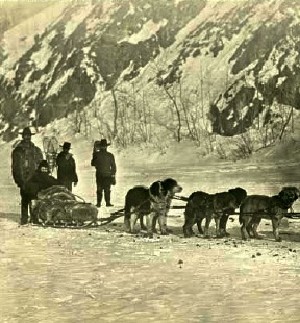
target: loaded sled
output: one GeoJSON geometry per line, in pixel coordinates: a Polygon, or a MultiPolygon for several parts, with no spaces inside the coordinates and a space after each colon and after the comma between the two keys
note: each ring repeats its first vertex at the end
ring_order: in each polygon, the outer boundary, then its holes
{"type": "Polygon", "coordinates": [[[95,225],[97,225],[97,219],[98,211],[97,207],[90,203],[85,202],[83,199],[71,192],[63,186],[59,185],[55,185],[47,189],[43,190],[38,193],[38,198],[32,201],[31,208],[32,217],[38,219],[39,223],[45,226],[81,227],[85,227],[95,225]]]}

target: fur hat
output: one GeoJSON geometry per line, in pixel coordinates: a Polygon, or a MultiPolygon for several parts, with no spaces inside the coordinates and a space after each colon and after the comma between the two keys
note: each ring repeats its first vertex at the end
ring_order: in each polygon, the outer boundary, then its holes
{"type": "Polygon", "coordinates": [[[69,142],[64,142],[64,144],[59,146],[62,147],[64,149],[69,149],[67,150],[71,149],[71,143],[69,142]]]}
{"type": "Polygon", "coordinates": [[[36,134],[32,132],[31,131],[30,127],[25,127],[22,132],[19,132],[19,134],[23,135],[21,136],[28,135],[32,135],[36,134]]]}
{"type": "Polygon", "coordinates": [[[39,165],[38,167],[39,171],[42,167],[47,168],[49,169],[49,165],[47,161],[48,160],[42,160],[39,165]]]}

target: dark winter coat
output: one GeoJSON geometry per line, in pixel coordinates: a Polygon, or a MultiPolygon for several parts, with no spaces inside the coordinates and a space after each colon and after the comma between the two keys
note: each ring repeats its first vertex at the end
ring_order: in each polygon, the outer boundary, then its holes
{"type": "Polygon", "coordinates": [[[116,166],[115,159],[113,154],[105,150],[101,150],[93,153],[93,157],[91,161],[91,166],[94,166],[96,169],[96,174],[99,176],[105,177],[109,177],[116,174],[116,166]]]}
{"type": "Polygon", "coordinates": [[[24,186],[24,190],[27,195],[30,199],[35,199],[40,191],[48,188],[54,185],[58,185],[59,184],[57,180],[52,176],[47,173],[36,170],[30,179],[26,182],[24,186]]]}
{"type": "Polygon", "coordinates": [[[30,178],[38,167],[40,162],[43,158],[42,150],[36,146],[31,142],[25,142],[23,139],[14,149],[12,153],[12,170],[14,181],[21,189],[24,185],[30,178]]]}
{"type": "Polygon", "coordinates": [[[68,182],[72,182],[77,183],[78,181],[78,177],[76,171],[76,166],[75,161],[71,153],[63,151],[58,154],[56,159],[57,171],[57,178],[60,183],[68,182]]]}

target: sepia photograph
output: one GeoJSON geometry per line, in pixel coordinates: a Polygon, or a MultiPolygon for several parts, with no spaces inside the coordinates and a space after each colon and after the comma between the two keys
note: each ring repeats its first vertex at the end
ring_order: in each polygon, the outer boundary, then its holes
{"type": "Polygon", "coordinates": [[[196,323],[267,323],[300,322],[300,62],[300,0],[0,0],[0,323],[71,323],[75,322],[196,323]]]}

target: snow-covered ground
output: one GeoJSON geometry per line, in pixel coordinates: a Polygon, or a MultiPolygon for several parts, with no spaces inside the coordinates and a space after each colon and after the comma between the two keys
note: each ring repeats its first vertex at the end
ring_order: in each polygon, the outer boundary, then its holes
{"type": "MultiPolygon", "coordinates": [[[[283,242],[277,244],[273,239],[270,222],[263,221],[259,229],[266,239],[257,241],[242,242],[237,216],[233,216],[229,224],[230,239],[206,239],[198,238],[186,239],[182,238],[183,210],[177,209],[170,212],[169,225],[174,233],[168,236],[156,236],[151,240],[124,233],[121,218],[106,226],[87,229],[64,229],[18,226],[19,208],[19,194],[10,174],[10,145],[2,145],[0,156],[1,191],[0,236],[0,275],[1,279],[0,308],[0,322],[7,322],[214,322],[299,322],[300,264],[299,260],[300,220],[284,220],[281,229],[283,242]]],[[[196,149],[186,143],[170,146],[164,155],[145,149],[130,148],[126,153],[120,153],[112,146],[110,150],[115,153],[118,166],[117,185],[112,188],[112,199],[117,208],[122,207],[126,191],[136,184],[148,185],[154,180],[169,177],[176,178],[183,187],[182,195],[187,196],[196,190],[215,192],[238,186],[244,187],[251,194],[255,193],[271,195],[278,192],[282,186],[293,185],[300,186],[298,162],[251,162],[221,163],[214,160],[198,158],[196,149]]],[[[90,165],[92,143],[77,141],[72,139],[74,155],[78,165],[79,185],[74,191],[88,201],[95,202],[95,189],[94,170],[90,165]]],[[[99,211],[99,217],[108,216],[111,210],[104,207],[99,211]]],[[[295,206],[295,211],[300,211],[299,201],[295,206]]],[[[182,205],[181,201],[175,201],[177,205],[182,205]]]]}

